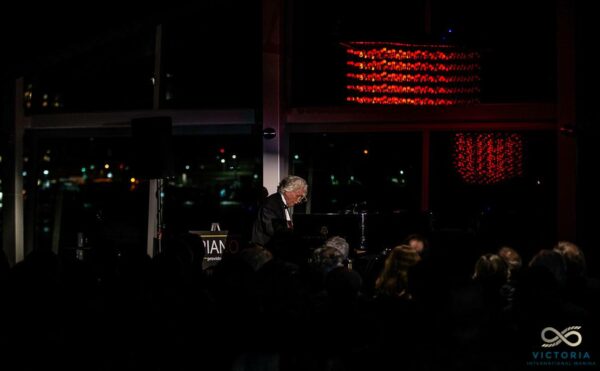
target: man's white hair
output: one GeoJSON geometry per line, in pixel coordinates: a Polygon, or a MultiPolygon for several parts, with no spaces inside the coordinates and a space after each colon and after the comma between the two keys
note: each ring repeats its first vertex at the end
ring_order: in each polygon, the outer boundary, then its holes
{"type": "Polygon", "coordinates": [[[277,188],[278,192],[282,193],[285,192],[290,192],[301,189],[306,189],[308,186],[306,181],[302,178],[298,176],[290,175],[281,180],[277,188]]]}

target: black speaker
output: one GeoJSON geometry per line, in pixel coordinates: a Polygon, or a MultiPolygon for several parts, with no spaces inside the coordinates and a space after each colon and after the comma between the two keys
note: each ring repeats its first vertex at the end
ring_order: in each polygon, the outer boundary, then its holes
{"type": "Polygon", "coordinates": [[[171,117],[148,117],[132,119],[131,122],[133,145],[133,155],[132,172],[135,177],[141,179],[160,179],[170,177],[174,175],[173,164],[172,141],[172,121],[171,117]]]}

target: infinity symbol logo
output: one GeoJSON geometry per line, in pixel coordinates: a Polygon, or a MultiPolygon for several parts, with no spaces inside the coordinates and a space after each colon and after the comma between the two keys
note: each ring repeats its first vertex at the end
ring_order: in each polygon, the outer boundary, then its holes
{"type": "Polygon", "coordinates": [[[540,345],[543,347],[553,347],[558,345],[562,342],[572,347],[575,347],[581,344],[582,340],[582,336],[580,332],[576,331],[582,327],[580,326],[573,326],[565,328],[561,333],[552,327],[547,327],[543,329],[541,333],[541,337],[545,344],[540,345]],[[549,332],[553,333],[556,336],[547,339],[546,334],[549,332]],[[576,341],[573,342],[567,339],[572,336],[576,338],[576,341]]]}

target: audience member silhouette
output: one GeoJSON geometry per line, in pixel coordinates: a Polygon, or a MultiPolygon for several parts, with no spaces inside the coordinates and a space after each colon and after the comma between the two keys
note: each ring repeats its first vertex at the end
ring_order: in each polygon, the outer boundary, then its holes
{"type": "Polygon", "coordinates": [[[421,259],[417,252],[411,247],[407,245],[401,245],[392,249],[385,261],[383,269],[375,283],[376,295],[381,295],[391,297],[401,298],[407,300],[413,299],[409,287],[409,269],[420,261],[421,259]]]}
{"type": "Polygon", "coordinates": [[[384,262],[384,266],[375,283],[375,293],[373,303],[375,333],[377,353],[374,360],[374,369],[381,369],[401,358],[405,360],[403,367],[409,369],[415,368],[416,360],[414,356],[420,347],[421,337],[419,329],[421,316],[410,292],[410,284],[409,269],[420,261],[420,256],[414,249],[407,245],[399,245],[392,249],[384,262]]]}
{"type": "Polygon", "coordinates": [[[565,300],[577,306],[582,308],[588,313],[588,317],[596,330],[600,330],[600,323],[592,313],[596,313],[600,312],[600,306],[597,298],[600,297],[600,279],[588,275],[586,261],[583,251],[574,243],[569,241],[559,241],[553,250],[561,255],[565,261],[566,277],[565,300]]]}

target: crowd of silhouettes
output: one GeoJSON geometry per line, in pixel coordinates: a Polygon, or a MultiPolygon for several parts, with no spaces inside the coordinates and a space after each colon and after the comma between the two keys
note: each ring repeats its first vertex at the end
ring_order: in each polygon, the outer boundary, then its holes
{"type": "Polygon", "coordinates": [[[226,251],[220,263],[203,269],[204,247],[197,235],[184,234],[166,238],[162,251],[151,259],[142,245],[120,246],[98,240],[83,260],[64,252],[58,255],[49,250],[36,249],[11,268],[4,255],[0,257],[0,287],[2,291],[0,347],[11,355],[0,359],[2,370],[191,370],[318,370],[490,370],[525,369],[532,352],[541,348],[540,330],[546,327],[563,328],[579,325],[588,352],[598,354],[593,344],[599,344],[598,307],[599,281],[589,274],[583,251],[573,242],[562,241],[525,257],[516,246],[482,246],[465,236],[430,239],[420,235],[408,235],[400,244],[360,256],[343,236],[328,236],[318,248],[304,247],[302,255],[288,252],[303,242],[275,238],[272,243],[287,245],[274,248],[250,245],[233,254],[226,251]],[[356,264],[369,256],[373,264],[356,264]]]}

